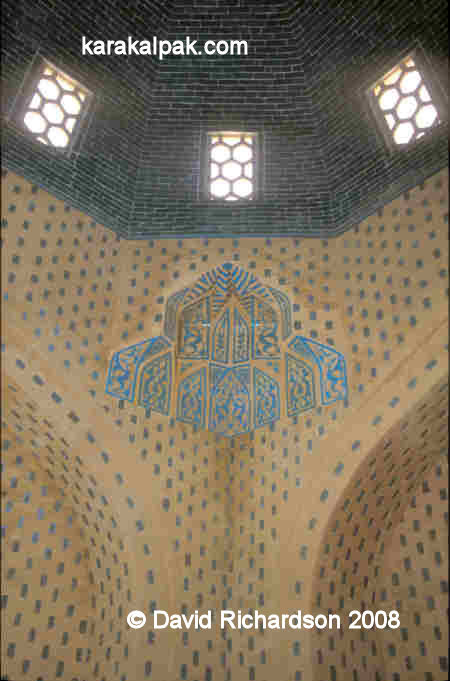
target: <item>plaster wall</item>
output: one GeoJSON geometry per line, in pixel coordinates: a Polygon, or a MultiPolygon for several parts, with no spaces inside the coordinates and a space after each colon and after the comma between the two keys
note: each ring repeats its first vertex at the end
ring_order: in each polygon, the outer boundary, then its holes
{"type": "MultiPolygon", "coordinates": [[[[426,634],[412,624],[407,600],[388,587],[390,573],[405,556],[396,550],[402,533],[412,543],[414,520],[420,520],[411,504],[436,469],[446,442],[443,438],[448,343],[447,272],[447,170],[443,170],[337,239],[244,239],[125,241],[14,173],[4,173],[2,202],[3,288],[2,372],[4,396],[4,539],[6,543],[4,612],[5,677],[19,681],[46,679],[194,681],[250,680],[335,681],[374,678],[402,681],[414,678],[401,657],[409,655],[426,681],[445,679],[435,626],[444,632],[438,607],[426,622],[426,634]],[[229,441],[117,400],[104,393],[107,366],[114,351],[161,333],[166,298],[223,262],[234,262],[288,295],[293,305],[294,331],[339,349],[346,356],[350,399],[229,441]],[[360,525],[359,536],[343,533],[349,549],[364,540],[359,568],[352,577],[353,597],[342,588],[343,611],[369,601],[374,590],[376,609],[391,609],[394,600],[403,600],[408,642],[378,635],[377,654],[371,657],[369,636],[355,655],[347,632],[334,653],[323,636],[293,631],[152,631],[150,614],[155,607],[172,612],[226,609],[275,613],[341,607],[338,595],[330,593],[330,568],[322,553],[327,542],[335,553],[332,521],[346,519],[345,499],[353,499],[355,515],[362,514],[354,489],[359,478],[367,480],[367,493],[376,502],[370,461],[382,475],[393,462],[402,471],[405,438],[414,453],[403,475],[390,487],[392,476],[382,477],[390,494],[391,514],[360,525]],[[126,623],[126,613],[136,608],[148,613],[145,628],[131,632],[126,623]],[[371,549],[381,566],[375,584],[365,585],[371,549]],[[383,557],[375,527],[383,533],[387,562],[383,557]],[[384,461],[384,447],[390,439],[391,464],[384,461]],[[417,412],[428,414],[418,432],[417,412]],[[400,651],[395,660],[388,654],[391,643],[400,651]],[[424,639],[429,653],[416,652],[424,639]],[[60,588],[58,600],[52,601],[52,588],[60,588]]],[[[413,608],[426,609],[426,596],[436,597],[443,578],[431,555],[413,558],[432,573],[433,592],[416,591],[423,597],[413,608]]],[[[434,541],[442,557],[447,543],[440,509],[434,541]]]]}

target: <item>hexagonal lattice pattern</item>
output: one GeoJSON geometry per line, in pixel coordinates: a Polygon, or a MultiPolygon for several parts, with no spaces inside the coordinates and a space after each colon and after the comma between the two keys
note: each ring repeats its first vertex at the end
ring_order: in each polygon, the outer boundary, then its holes
{"type": "Polygon", "coordinates": [[[440,122],[438,112],[434,104],[421,72],[412,56],[408,56],[371,88],[372,94],[396,145],[404,145],[423,136],[427,130],[440,122]]]}
{"type": "Polygon", "coordinates": [[[64,149],[69,147],[77,130],[77,124],[87,109],[89,93],[77,83],[44,61],[41,68],[41,73],[37,81],[37,85],[23,114],[23,123],[26,129],[40,142],[46,145],[64,149]]]}
{"type": "Polygon", "coordinates": [[[255,194],[254,172],[255,166],[255,136],[248,133],[227,133],[210,133],[208,141],[208,161],[209,165],[208,188],[208,198],[230,201],[253,199],[255,194]]]}

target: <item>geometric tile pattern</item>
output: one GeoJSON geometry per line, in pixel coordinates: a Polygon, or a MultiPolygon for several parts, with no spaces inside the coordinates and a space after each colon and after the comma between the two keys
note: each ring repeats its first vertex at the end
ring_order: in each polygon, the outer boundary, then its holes
{"type": "Polygon", "coordinates": [[[313,408],[316,404],[314,382],[314,373],[311,367],[300,359],[296,358],[290,354],[286,354],[287,411],[289,416],[293,416],[301,412],[313,408]]]}
{"type": "Polygon", "coordinates": [[[254,408],[255,412],[254,419],[255,427],[260,427],[277,421],[280,417],[280,391],[278,382],[266,373],[255,367],[254,370],[254,408]]]}
{"type": "Polygon", "coordinates": [[[142,370],[140,384],[139,404],[162,414],[168,415],[170,406],[171,367],[172,361],[171,353],[167,353],[145,364],[142,370]]]}
{"type": "Polygon", "coordinates": [[[330,347],[325,346],[315,341],[296,336],[289,344],[288,348],[301,356],[310,358],[319,366],[321,398],[323,404],[330,404],[334,402],[338,399],[345,399],[347,396],[347,382],[345,362],[344,358],[341,353],[330,347]]]}
{"type": "Polygon", "coordinates": [[[250,365],[244,365],[234,368],[228,368],[215,365],[211,365],[211,385],[209,419],[209,430],[225,436],[233,436],[248,432],[250,428],[251,409],[250,400],[250,365]]]}
{"type": "Polygon", "coordinates": [[[130,401],[134,400],[137,375],[139,368],[144,364],[146,359],[156,354],[169,347],[169,343],[164,338],[160,337],[151,339],[123,349],[115,353],[110,364],[107,379],[107,385],[106,389],[108,393],[116,397],[130,401]]]}
{"type": "Polygon", "coordinates": [[[161,336],[121,349],[112,356],[106,382],[106,393],[130,401],[134,400],[136,382],[140,374],[139,405],[169,416],[172,393],[178,420],[230,438],[276,422],[284,415],[295,416],[316,406],[316,382],[321,405],[347,399],[348,388],[344,356],[333,348],[300,336],[294,337],[287,346],[291,352],[281,364],[281,373],[275,370],[274,360],[281,359],[285,343],[291,332],[291,306],[285,294],[272,288],[262,286],[256,277],[229,263],[203,275],[194,286],[172,295],[167,302],[164,329],[174,343],[161,336]]]}
{"type": "Polygon", "coordinates": [[[204,367],[193,372],[182,380],[178,389],[177,404],[177,419],[182,422],[189,423],[195,426],[204,427],[205,423],[206,397],[206,370],[204,367]]]}

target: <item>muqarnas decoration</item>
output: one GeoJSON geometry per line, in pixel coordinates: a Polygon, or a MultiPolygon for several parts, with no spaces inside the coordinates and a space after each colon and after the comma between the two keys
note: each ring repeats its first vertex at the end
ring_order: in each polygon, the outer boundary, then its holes
{"type": "Polygon", "coordinates": [[[230,438],[270,425],[284,417],[295,417],[320,405],[328,405],[347,398],[348,390],[345,359],[341,353],[331,347],[301,336],[292,337],[292,314],[290,302],[284,293],[261,284],[255,276],[232,264],[227,263],[203,275],[194,286],[182,290],[170,296],[167,302],[162,335],[119,350],[112,357],[107,375],[106,392],[119,399],[138,404],[148,410],[174,417],[179,421],[230,438]]]}

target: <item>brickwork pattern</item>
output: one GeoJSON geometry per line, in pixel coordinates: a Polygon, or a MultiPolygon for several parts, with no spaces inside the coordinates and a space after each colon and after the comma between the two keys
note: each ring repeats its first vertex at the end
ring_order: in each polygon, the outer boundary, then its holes
{"type": "Polygon", "coordinates": [[[378,132],[364,95],[364,88],[387,71],[386,59],[397,59],[419,39],[431,61],[437,77],[445,88],[447,47],[445,7],[437,0],[424,4],[403,0],[392,5],[375,2],[342,6],[329,1],[303,5],[290,1],[229,3],[206,0],[191,2],[132,1],[125,6],[85,2],[75,18],[67,4],[42,1],[38,7],[5,0],[3,31],[3,111],[8,113],[36,49],[96,94],[96,106],[80,152],[68,161],[16,133],[10,125],[5,127],[3,145],[4,164],[127,238],[265,235],[331,236],[344,232],[407,189],[412,188],[447,164],[446,123],[411,149],[389,152],[378,132]],[[263,167],[260,198],[245,205],[225,206],[202,199],[201,165],[203,132],[210,130],[256,130],[262,139],[263,167]],[[146,38],[207,40],[244,39],[250,44],[248,56],[169,57],[160,62],[150,56],[81,56],[81,35],[101,39],[146,38]]]}
{"type": "MultiPolygon", "coordinates": [[[[333,514],[351,497],[355,516],[344,524],[360,533],[344,532],[362,558],[355,574],[355,601],[363,600],[365,569],[378,527],[369,524],[360,493],[370,485],[371,509],[385,514],[370,476],[358,487],[356,474],[365,461],[393,502],[418,500],[422,482],[433,478],[419,478],[425,452],[436,458],[443,443],[440,387],[448,376],[448,175],[446,169],[378,211],[338,239],[249,239],[128,241],[12,172],[4,174],[2,201],[2,368],[5,494],[3,504],[5,550],[3,616],[6,622],[5,673],[11,681],[54,679],[181,681],[263,681],[281,676],[290,681],[345,679],[352,662],[362,681],[364,666],[373,664],[371,653],[352,654],[343,670],[333,662],[325,633],[319,645],[307,631],[153,631],[151,614],[156,607],[172,613],[227,609],[281,613],[339,606],[338,593],[351,603],[350,584],[339,589],[331,571],[314,581],[313,567],[325,565],[323,551],[333,514]],[[160,335],[168,298],[225,262],[234,263],[292,301],[292,332],[341,350],[348,363],[348,400],[310,410],[296,422],[282,419],[238,438],[223,438],[104,394],[108,363],[117,349],[160,335]],[[132,632],[125,623],[127,610],[141,609],[149,616],[145,628],[132,632]],[[420,436],[420,448],[404,454],[403,441],[415,441],[420,436]],[[387,434],[397,426],[401,433],[384,452],[387,434]]],[[[441,646],[433,627],[445,628],[434,620],[426,637],[409,621],[407,651],[418,671],[441,646]],[[424,656],[418,647],[421,641],[428,647],[424,656]]],[[[440,590],[440,568],[433,557],[411,554],[416,516],[404,517],[408,544],[401,556],[426,569],[440,590]]],[[[396,655],[382,668],[403,681],[410,678],[399,640],[396,655]]],[[[395,514],[379,520],[386,544],[385,557],[398,538],[395,514]]],[[[408,603],[385,586],[386,574],[379,573],[378,593],[383,606],[382,592],[408,603]]],[[[438,681],[443,677],[439,652],[428,672],[438,681]]],[[[446,540],[437,534],[431,541],[444,560],[446,540]]],[[[409,587],[407,565],[398,571],[400,590],[409,587]]],[[[420,574],[413,608],[422,596],[436,598],[436,591],[419,591],[420,574]]]]}

